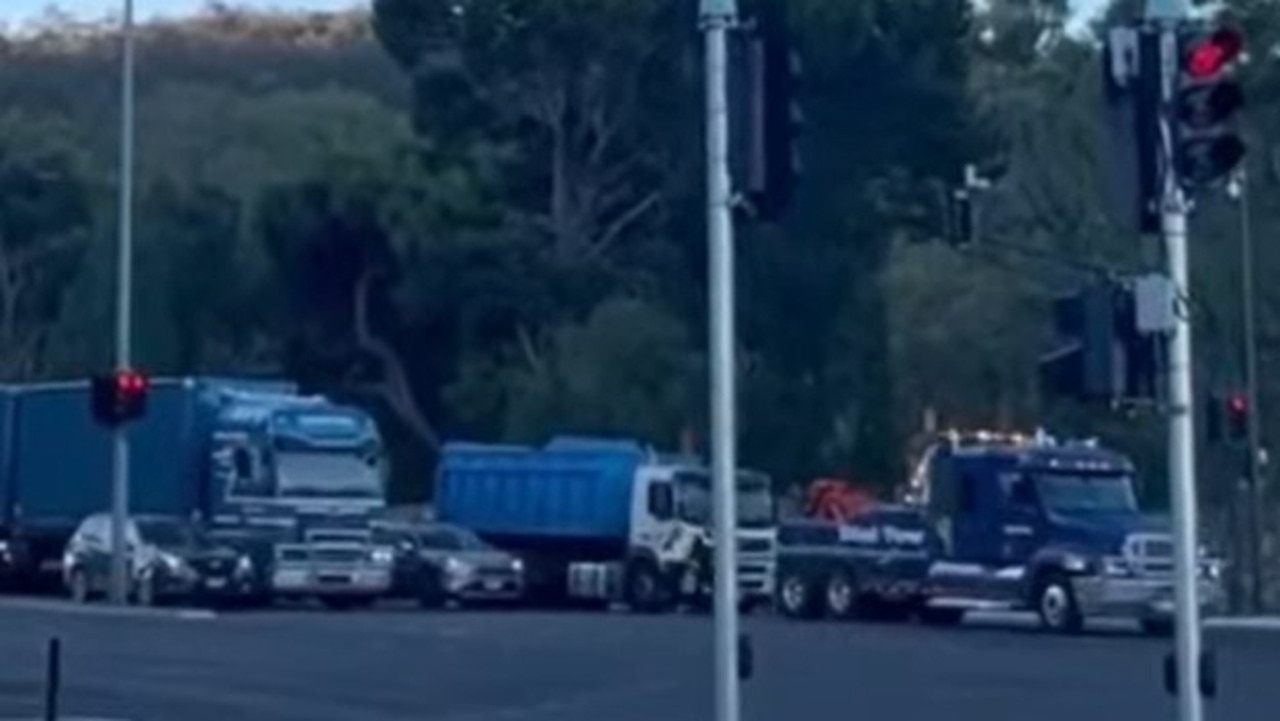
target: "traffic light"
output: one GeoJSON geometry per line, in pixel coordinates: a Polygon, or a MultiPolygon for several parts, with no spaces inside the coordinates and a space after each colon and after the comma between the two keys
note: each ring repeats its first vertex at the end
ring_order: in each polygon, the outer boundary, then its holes
{"type": "Polygon", "coordinates": [[[123,370],[110,374],[101,374],[91,378],[91,412],[95,421],[104,426],[113,428],[138,419],[145,415],[150,384],[145,376],[133,370],[123,370]]]}
{"type": "Polygon", "coordinates": [[[1228,435],[1231,440],[1245,440],[1248,436],[1249,409],[1247,397],[1240,393],[1233,393],[1226,398],[1226,414],[1228,435]]]}
{"type": "Polygon", "coordinates": [[[804,117],[798,99],[802,70],[789,30],[785,3],[778,0],[760,0],[754,14],[755,24],[743,37],[730,44],[731,165],[736,183],[748,200],[755,217],[768,221],[779,218],[789,203],[801,172],[798,140],[804,117]]]}
{"type": "Polygon", "coordinates": [[[1194,23],[1183,26],[1178,35],[1178,73],[1176,81],[1172,123],[1175,143],[1175,166],[1181,183],[1188,189],[1200,187],[1226,177],[1244,158],[1246,147],[1233,125],[1235,114],[1244,106],[1244,93],[1231,71],[1245,48],[1243,34],[1235,28],[1194,23]]]}
{"type": "Polygon", "coordinates": [[[1054,316],[1057,333],[1067,342],[1040,358],[1040,377],[1042,388],[1047,394],[1081,400],[1098,400],[1111,401],[1123,395],[1126,383],[1120,334],[1118,306],[1118,289],[1112,282],[1101,282],[1089,286],[1071,295],[1055,299],[1054,316]]]}

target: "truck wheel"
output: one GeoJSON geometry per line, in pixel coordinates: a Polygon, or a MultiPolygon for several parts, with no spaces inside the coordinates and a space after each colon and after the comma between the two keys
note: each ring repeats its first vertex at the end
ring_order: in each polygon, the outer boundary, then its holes
{"type": "Polygon", "coordinates": [[[1077,633],[1083,628],[1083,618],[1079,610],[1073,590],[1067,577],[1063,573],[1051,572],[1042,577],[1037,584],[1034,596],[1035,607],[1043,628],[1059,633],[1077,633]]]}
{"type": "Polygon", "coordinates": [[[662,579],[657,569],[653,563],[646,561],[639,561],[633,563],[627,575],[626,594],[627,603],[633,610],[648,613],[655,613],[664,610],[665,596],[662,579]]]}
{"type": "Polygon", "coordinates": [[[69,581],[69,593],[72,600],[76,603],[88,603],[90,600],[90,595],[88,577],[85,571],[80,568],[76,568],[71,571],[69,581]]]}
{"type": "Polygon", "coordinates": [[[813,618],[818,614],[818,601],[812,581],[808,576],[797,571],[790,571],[783,575],[778,585],[777,596],[777,606],[786,617],[806,619],[813,618]]]}
{"type": "Polygon", "coordinates": [[[824,596],[826,615],[833,619],[848,619],[857,615],[859,603],[857,585],[852,575],[842,568],[833,572],[827,580],[824,596]]]}

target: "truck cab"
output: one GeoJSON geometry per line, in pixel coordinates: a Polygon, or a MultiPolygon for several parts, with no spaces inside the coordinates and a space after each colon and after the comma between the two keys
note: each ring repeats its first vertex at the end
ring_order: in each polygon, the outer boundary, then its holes
{"type": "Polygon", "coordinates": [[[374,420],[360,409],[336,404],[323,397],[212,386],[205,401],[215,408],[210,427],[208,487],[211,526],[225,533],[241,532],[244,545],[252,550],[257,567],[263,568],[264,592],[274,596],[315,597],[330,605],[360,605],[387,591],[391,564],[390,551],[372,542],[372,524],[385,505],[385,465],[382,442],[374,420]],[[342,533],[342,544],[321,541],[342,533]]]}
{"type": "MultiPolygon", "coordinates": [[[[970,610],[1034,610],[1044,628],[1065,633],[1078,631],[1089,617],[1118,617],[1136,620],[1150,633],[1168,633],[1173,613],[1173,544],[1169,518],[1140,510],[1134,490],[1134,467],[1127,457],[1088,441],[1061,444],[1042,434],[1034,437],[981,434],[965,437],[952,435],[935,446],[914,480],[912,489],[941,541],[941,556],[928,568],[925,619],[943,623],[956,623],[970,610]]],[[[1199,570],[1201,604],[1215,605],[1221,597],[1219,563],[1203,554],[1199,570]]]]}
{"type": "MultiPolygon", "coordinates": [[[[632,506],[630,553],[637,558],[654,558],[660,568],[689,571],[685,577],[676,581],[682,585],[679,596],[697,598],[700,604],[708,602],[711,597],[715,547],[712,478],[708,469],[692,459],[669,458],[643,467],[634,490],[632,506]]],[[[773,595],[776,560],[777,517],[770,476],[753,470],[740,470],[737,475],[735,493],[738,601],[745,610],[770,602],[773,595]]],[[[633,583],[638,582],[634,572],[628,574],[633,583]]]]}

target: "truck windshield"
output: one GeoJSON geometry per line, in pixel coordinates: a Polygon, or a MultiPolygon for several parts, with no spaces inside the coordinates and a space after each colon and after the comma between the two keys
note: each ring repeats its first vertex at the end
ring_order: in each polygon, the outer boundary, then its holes
{"type": "MultiPolygon", "coordinates": [[[[738,523],[744,526],[767,526],[775,521],[775,509],[769,477],[754,471],[740,471],[737,480],[736,506],[738,523]]],[[[679,515],[681,519],[694,524],[707,525],[712,523],[711,475],[702,471],[680,471],[675,474],[679,515]]]]}
{"type": "Polygon", "coordinates": [[[280,495],[284,497],[312,497],[377,498],[382,495],[381,474],[377,463],[364,456],[348,452],[296,451],[279,451],[274,455],[280,495]]]}
{"type": "Polygon", "coordinates": [[[1132,488],[1131,478],[1127,475],[1045,473],[1036,475],[1036,487],[1045,509],[1062,512],[1136,512],[1137,504],[1132,488]]]}

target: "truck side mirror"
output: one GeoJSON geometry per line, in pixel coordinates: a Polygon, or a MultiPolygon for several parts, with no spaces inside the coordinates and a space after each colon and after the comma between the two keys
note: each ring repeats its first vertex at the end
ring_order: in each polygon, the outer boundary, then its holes
{"type": "Polygon", "coordinates": [[[650,515],[659,520],[670,520],[674,515],[674,499],[672,486],[667,483],[655,483],[648,488],[647,504],[650,515]]]}

